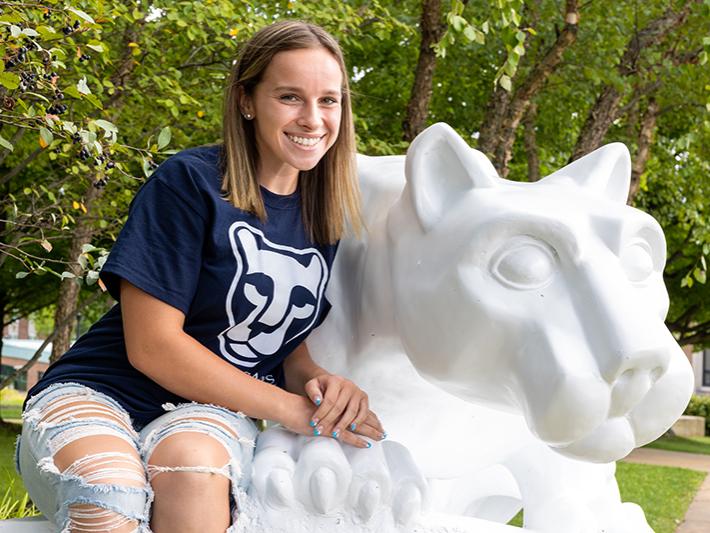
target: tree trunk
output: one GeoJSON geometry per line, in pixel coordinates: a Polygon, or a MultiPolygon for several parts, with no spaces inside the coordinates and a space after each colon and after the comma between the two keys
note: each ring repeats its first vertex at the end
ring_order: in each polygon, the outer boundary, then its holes
{"type": "MultiPolygon", "coordinates": [[[[576,40],[579,18],[577,0],[567,0],[565,14],[565,26],[558,36],[555,42],[545,54],[542,60],[538,62],[511,96],[503,114],[496,120],[488,112],[485,120],[490,120],[495,131],[482,132],[483,141],[478,144],[485,147],[484,152],[492,156],[494,165],[502,177],[506,177],[509,171],[508,165],[511,158],[517,129],[532,99],[539,93],[545,82],[561,63],[562,55],[576,40]]],[[[500,112],[495,106],[495,102],[500,96],[493,95],[494,106],[487,108],[489,112],[500,112]]]]}
{"type": "Polygon", "coordinates": [[[524,134],[523,139],[527,162],[527,176],[529,182],[534,182],[540,180],[539,158],[536,137],[536,130],[537,106],[535,103],[531,103],[523,120],[524,134]]]}
{"type": "Polygon", "coordinates": [[[422,0],[422,12],[420,25],[421,29],[421,40],[418,59],[414,81],[406,111],[406,115],[403,125],[403,139],[411,142],[424,128],[428,114],[432,91],[433,76],[436,64],[436,57],[433,47],[441,38],[445,30],[445,24],[441,22],[441,0],[422,0]]]}
{"type": "MultiPolygon", "coordinates": [[[[74,322],[65,319],[77,313],[80,286],[75,279],[65,278],[61,282],[54,320],[55,325],[62,324],[54,339],[50,361],[53,362],[69,349],[74,322]]],[[[129,43],[137,41],[145,21],[141,20],[126,28],[123,35],[124,51],[122,59],[111,79],[117,90],[104,107],[105,110],[118,107],[124,95],[124,86],[130,78],[136,64],[129,43]]],[[[78,276],[81,270],[76,261],[81,253],[83,245],[90,243],[95,230],[87,213],[79,220],[72,240],[69,253],[70,262],[70,271],[78,276]]],[[[95,188],[92,183],[87,190],[84,202],[85,207],[89,210],[96,199],[102,195],[103,189],[95,188]]]]}
{"type": "MultiPolygon", "coordinates": [[[[569,161],[572,162],[600,146],[608,130],[619,115],[618,109],[623,96],[611,84],[604,86],[594,105],[590,111],[578,138],[577,142],[569,161]]],[[[625,77],[636,74],[636,65],[642,50],[655,45],[673,30],[683,24],[687,17],[693,4],[699,0],[693,0],[686,3],[680,11],[676,12],[669,8],[658,18],[653,20],[643,29],[633,36],[628,43],[617,68],[618,73],[625,77]]]]}
{"type": "MultiPolygon", "coordinates": [[[[57,333],[53,342],[50,362],[53,362],[66,352],[70,344],[73,327],[73,321],[66,321],[67,317],[76,313],[79,293],[81,287],[76,279],[64,278],[60,283],[59,295],[56,307],[54,324],[64,324],[57,333]]],[[[76,261],[82,251],[82,247],[90,242],[95,230],[88,213],[80,218],[74,232],[69,251],[70,264],[69,271],[79,277],[82,269],[76,261]]],[[[95,188],[92,183],[88,189],[84,201],[85,206],[89,212],[95,200],[101,196],[103,189],[95,188]]]]}
{"type": "Polygon", "coordinates": [[[510,93],[497,84],[496,85],[486,106],[486,111],[479,132],[477,148],[486,155],[489,159],[494,160],[494,155],[497,147],[500,142],[500,134],[504,120],[507,115],[508,109],[510,102],[510,93]]]}
{"type": "Polygon", "coordinates": [[[638,135],[637,152],[632,164],[631,183],[627,204],[632,204],[635,197],[638,192],[640,183],[640,177],[645,170],[650,154],[654,133],[659,112],[659,106],[655,100],[651,98],[641,121],[640,131],[638,135]]]}

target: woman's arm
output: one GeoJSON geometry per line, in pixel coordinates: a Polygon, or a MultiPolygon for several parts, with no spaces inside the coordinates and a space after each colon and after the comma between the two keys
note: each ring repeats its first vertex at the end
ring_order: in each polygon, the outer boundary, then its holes
{"type": "Polygon", "coordinates": [[[316,408],[308,399],[251,377],[220,358],[183,331],[185,316],[181,311],[150,295],[126,281],[121,280],[121,306],[128,359],[135,368],[166,389],[182,397],[201,403],[210,403],[226,407],[233,411],[240,411],[251,417],[276,421],[294,431],[304,434],[312,434],[312,429],[308,423],[316,408]]]}

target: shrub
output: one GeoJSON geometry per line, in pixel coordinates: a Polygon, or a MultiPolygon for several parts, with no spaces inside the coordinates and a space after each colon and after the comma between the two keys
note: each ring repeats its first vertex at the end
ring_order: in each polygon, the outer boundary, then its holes
{"type": "Polygon", "coordinates": [[[710,436],[710,396],[693,395],[684,413],[686,415],[697,416],[701,416],[705,418],[705,434],[710,436]]]}

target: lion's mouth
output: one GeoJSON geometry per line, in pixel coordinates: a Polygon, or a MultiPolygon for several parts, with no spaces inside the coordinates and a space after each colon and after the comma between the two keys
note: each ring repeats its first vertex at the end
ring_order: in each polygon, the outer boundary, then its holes
{"type": "Polygon", "coordinates": [[[682,413],[690,398],[694,385],[693,374],[688,361],[683,355],[673,354],[667,371],[660,376],[631,377],[628,384],[627,395],[624,399],[612,404],[608,418],[584,436],[566,444],[554,444],[550,446],[564,455],[577,459],[600,463],[612,462],[623,458],[634,449],[656,439],[666,431],[682,413]],[[647,380],[654,380],[650,387],[646,386],[647,380]],[[633,383],[636,378],[640,383],[633,383]]]}

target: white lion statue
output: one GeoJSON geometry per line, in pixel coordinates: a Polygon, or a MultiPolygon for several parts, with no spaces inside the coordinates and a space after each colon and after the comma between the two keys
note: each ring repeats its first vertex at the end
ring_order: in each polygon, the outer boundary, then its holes
{"type": "Polygon", "coordinates": [[[266,531],[455,531],[485,533],[520,530],[504,524],[523,507],[526,530],[555,533],[642,533],[651,531],[639,506],[621,502],[614,475],[615,461],[663,434],[682,413],[692,393],[693,377],[688,360],[664,324],[669,299],[662,278],[666,252],[662,229],[651,216],[626,205],[631,167],[628,150],[621,143],[607,145],[534,184],[502,180],[484,154],[470,148],[448,125],[436,124],[418,136],[405,156],[358,157],[367,232],[361,239],[344,239],[334,266],[328,296],[334,307],[325,323],[309,338],[309,348],[319,364],[350,377],[366,390],[391,439],[369,450],[354,450],[328,439],[294,437],[276,428],[265,432],[257,447],[251,496],[255,518],[266,531]]]}
{"type": "Polygon", "coordinates": [[[367,233],[341,242],[327,295],[334,307],[326,321],[307,341],[315,360],[330,370],[350,377],[369,393],[371,405],[391,437],[369,449],[357,449],[323,437],[299,437],[277,427],[265,431],[258,440],[249,494],[239,494],[240,517],[230,531],[277,533],[390,533],[513,533],[521,530],[504,524],[524,508],[524,530],[548,533],[646,533],[651,531],[639,506],[621,502],[614,474],[616,460],[664,433],[683,412],[694,386],[689,362],[664,324],[669,302],[662,276],[666,252],[662,230],[651,216],[626,205],[630,173],[630,155],[623,144],[609,144],[534,184],[502,180],[484,155],[470,148],[447,124],[436,124],[419,135],[405,157],[358,157],[367,233]]]}

